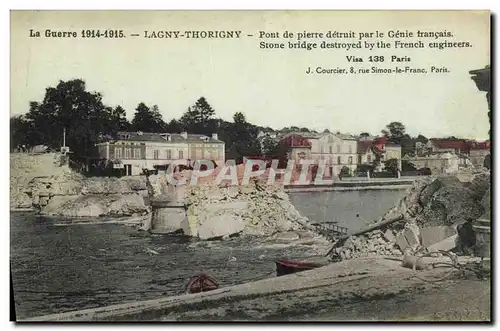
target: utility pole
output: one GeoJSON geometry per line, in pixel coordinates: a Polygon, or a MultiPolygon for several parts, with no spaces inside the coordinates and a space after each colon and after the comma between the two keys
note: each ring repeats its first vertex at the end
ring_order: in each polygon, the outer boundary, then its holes
{"type": "Polygon", "coordinates": [[[63,130],[63,147],[66,147],[65,143],[66,129],[65,127],[63,130]]]}

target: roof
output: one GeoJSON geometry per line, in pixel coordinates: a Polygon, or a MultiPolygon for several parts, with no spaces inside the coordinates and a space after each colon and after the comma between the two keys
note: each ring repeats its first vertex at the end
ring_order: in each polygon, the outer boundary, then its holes
{"type": "Polygon", "coordinates": [[[114,136],[115,140],[139,141],[150,142],[164,142],[168,141],[163,137],[166,135],[170,135],[171,139],[171,142],[177,143],[186,142],[203,142],[202,138],[208,139],[207,142],[218,143],[223,143],[223,141],[214,138],[206,135],[198,134],[187,134],[187,138],[184,137],[183,134],[175,133],[166,133],[134,132],[117,132],[114,136]]]}
{"type": "Polygon", "coordinates": [[[322,134],[317,133],[313,132],[288,132],[283,134],[282,133],[281,137],[284,138],[294,135],[294,136],[297,135],[301,136],[305,138],[312,139],[317,139],[321,138],[322,134]]]}
{"type": "Polygon", "coordinates": [[[470,149],[469,145],[465,140],[461,139],[445,139],[431,138],[430,141],[439,148],[442,149],[459,149],[462,151],[466,151],[470,149]]]}
{"type": "Polygon", "coordinates": [[[358,138],[353,135],[349,134],[335,133],[334,135],[343,140],[358,140],[356,139],[358,138]]]}
{"type": "Polygon", "coordinates": [[[357,143],[357,153],[359,154],[363,154],[367,153],[370,149],[373,153],[377,154],[378,153],[383,153],[383,151],[377,147],[378,146],[374,144],[373,141],[361,141],[357,143]]]}
{"type": "Polygon", "coordinates": [[[359,154],[363,154],[367,153],[369,149],[372,145],[372,141],[359,141],[357,144],[357,153],[359,154]]]}
{"type": "Polygon", "coordinates": [[[489,141],[479,142],[471,142],[470,145],[470,149],[473,150],[490,150],[490,141],[488,140],[489,141]]]}
{"type": "Polygon", "coordinates": [[[292,133],[287,135],[281,139],[281,144],[289,148],[311,148],[311,144],[308,139],[302,135],[298,134],[294,134],[292,133]]]}

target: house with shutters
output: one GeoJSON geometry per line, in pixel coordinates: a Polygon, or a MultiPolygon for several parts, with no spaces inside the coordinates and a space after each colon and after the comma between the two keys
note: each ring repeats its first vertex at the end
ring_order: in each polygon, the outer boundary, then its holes
{"type": "Polygon", "coordinates": [[[286,146],[288,150],[288,159],[293,159],[297,162],[300,159],[311,159],[316,161],[316,164],[323,163],[326,167],[324,173],[325,177],[338,176],[344,166],[348,168],[351,173],[355,171],[357,163],[357,138],[348,134],[324,132],[325,133],[305,132],[290,132],[281,137],[281,141],[282,145],[286,146]]]}
{"type": "Polygon", "coordinates": [[[365,139],[358,141],[357,149],[358,159],[358,164],[372,164],[378,156],[380,159],[381,166],[383,166],[385,161],[392,159],[396,159],[398,162],[398,168],[402,170],[402,150],[401,146],[395,143],[391,142],[385,137],[376,137],[371,140],[365,139]]]}
{"type": "Polygon", "coordinates": [[[101,142],[96,144],[98,154],[100,159],[104,159],[112,162],[114,168],[124,169],[124,175],[137,175],[142,173],[144,169],[154,170],[160,167],[165,167],[174,161],[178,164],[191,166],[198,160],[208,160],[213,161],[218,165],[223,164],[225,159],[225,143],[217,138],[217,133],[210,136],[197,134],[179,133],[152,133],[151,132],[118,132],[101,142]]]}

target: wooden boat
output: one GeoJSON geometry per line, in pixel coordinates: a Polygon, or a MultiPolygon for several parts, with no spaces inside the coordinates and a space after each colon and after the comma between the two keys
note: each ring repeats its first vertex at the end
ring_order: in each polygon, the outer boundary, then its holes
{"type": "Polygon", "coordinates": [[[313,262],[301,261],[297,261],[287,260],[281,259],[283,260],[275,261],[276,265],[276,270],[277,276],[280,276],[294,273],[309,270],[323,266],[323,264],[313,262]]]}
{"type": "Polygon", "coordinates": [[[189,281],[186,288],[186,293],[188,294],[204,292],[214,290],[219,288],[218,282],[212,277],[205,273],[201,273],[192,277],[189,281]]]}

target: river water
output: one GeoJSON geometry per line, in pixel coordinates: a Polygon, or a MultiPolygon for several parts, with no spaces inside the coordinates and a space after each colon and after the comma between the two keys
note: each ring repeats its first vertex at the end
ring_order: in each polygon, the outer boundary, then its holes
{"type": "MultiPolygon", "coordinates": [[[[180,236],[152,235],[120,224],[85,224],[61,226],[51,219],[40,217],[28,212],[11,212],[11,268],[17,319],[47,314],[103,306],[131,301],[152,299],[160,296],[181,294],[188,278],[197,272],[204,271],[216,277],[221,287],[275,276],[274,258],[302,258],[312,254],[311,249],[305,246],[291,246],[272,243],[250,238],[237,238],[222,242],[203,242],[180,236]]],[[[298,210],[304,215],[317,222],[335,219],[342,225],[354,230],[363,226],[365,220],[378,217],[395,204],[405,191],[360,191],[338,192],[292,193],[291,198],[298,210]]]]}

